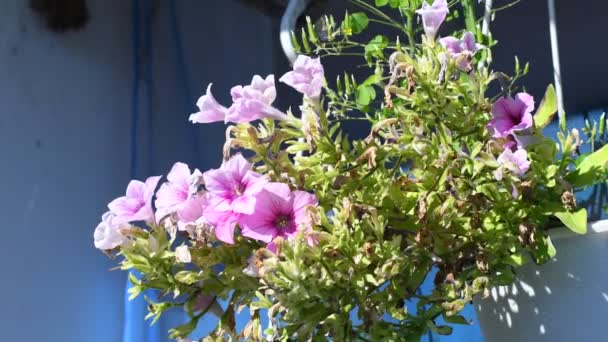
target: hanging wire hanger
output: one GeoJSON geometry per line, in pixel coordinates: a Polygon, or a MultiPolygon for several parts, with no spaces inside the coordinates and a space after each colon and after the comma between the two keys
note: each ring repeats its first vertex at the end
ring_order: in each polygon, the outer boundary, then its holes
{"type": "Polygon", "coordinates": [[[548,0],[549,24],[552,57],[554,73],[554,78],[557,101],[558,115],[561,123],[563,121],[565,114],[564,102],[562,89],[561,66],[559,55],[559,49],[556,19],[555,0],[548,0]]]}
{"type": "Polygon", "coordinates": [[[291,33],[295,31],[296,23],[298,19],[304,12],[311,2],[313,0],[290,0],[284,13],[281,19],[280,28],[280,40],[283,51],[290,63],[293,64],[298,55],[293,45],[291,33]]]}

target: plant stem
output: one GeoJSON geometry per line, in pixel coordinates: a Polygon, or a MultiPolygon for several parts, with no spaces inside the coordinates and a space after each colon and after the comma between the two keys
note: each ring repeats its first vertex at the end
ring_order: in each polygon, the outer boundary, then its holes
{"type": "Polygon", "coordinates": [[[384,19],[388,22],[389,22],[395,27],[400,29],[400,30],[405,32],[405,30],[401,24],[380,10],[362,0],[349,0],[353,3],[367,10],[378,17],[384,19]]]}
{"type": "Polygon", "coordinates": [[[407,22],[407,27],[406,31],[408,38],[410,49],[410,54],[412,57],[415,53],[415,33],[413,23],[413,12],[409,12],[406,14],[407,22]]]}

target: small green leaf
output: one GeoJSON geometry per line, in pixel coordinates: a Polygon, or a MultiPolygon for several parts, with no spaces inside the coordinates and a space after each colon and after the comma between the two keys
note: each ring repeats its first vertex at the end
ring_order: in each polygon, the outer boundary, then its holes
{"type": "Polygon", "coordinates": [[[460,315],[456,315],[450,316],[444,314],[443,317],[444,321],[451,324],[469,325],[471,324],[467,319],[460,315]]]}
{"type": "Polygon", "coordinates": [[[566,179],[575,186],[579,187],[592,185],[602,179],[602,175],[606,173],[606,166],[608,162],[608,145],[606,145],[589,155],[577,166],[575,170],[567,175],[566,179]]]}
{"type": "Polygon", "coordinates": [[[361,84],[364,85],[369,85],[378,84],[381,80],[381,76],[380,76],[376,74],[370,76],[361,84]]]}
{"type": "Polygon", "coordinates": [[[345,35],[349,36],[353,34],[357,34],[363,32],[367,27],[369,23],[369,19],[366,13],[362,12],[357,12],[349,15],[347,12],[344,20],[342,24],[342,29],[345,35]]]}
{"type": "Polygon", "coordinates": [[[383,50],[388,46],[389,42],[387,37],[380,35],[378,35],[371,40],[365,47],[365,56],[369,63],[372,57],[383,58],[383,50]]]}
{"type": "Polygon", "coordinates": [[[363,107],[364,107],[370,104],[376,97],[376,93],[374,87],[369,85],[361,84],[357,89],[357,104],[363,107]]]}
{"type": "Polygon", "coordinates": [[[390,0],[375,0],[375,4],[377,7],[381,7],[387,5],[389,1],[390,0]]]}
{"type": "Polygon", "coordinates": [[[555,257],[557,253],[556,249],[553,244],[550,238],[550,237],[547,236],[546,240],[547,246],[547,253],[551,259],[555,257]]]}
{"type": "Polygon", "coordinates": [[[587,231],[587,211],[584,207],[575,212],[570,212],[564,209],[564,211],[556,212],[553,215],[557,217],[564,225],[576,233],[581,234],[585,234],[587,231]]]}
{"type": "Polygon", "coordinates": [[[547,88],[545,95],[534,117],[535,127],[542,129],[551,122],[553,118],[557,111],[557,101],[554,86],[550,84],[547,88]]]}

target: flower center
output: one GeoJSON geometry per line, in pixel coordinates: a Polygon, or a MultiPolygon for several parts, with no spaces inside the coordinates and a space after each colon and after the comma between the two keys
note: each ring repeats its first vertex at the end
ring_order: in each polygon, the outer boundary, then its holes
{"type": "Polygon", "coordinates": [[[275,222],[275,225],[278,229],[283,230],[289,227],[290,219],[288,216],[282,215],[278,217],[275,222]]]}
{"type": "Polygon", "coordinates": [[[243,184],[239,183],[234,186],[234,190],[233,190],[235,195],[238,196],[244,195],[243,194],[245,190],[245,186],[243,184]]]}

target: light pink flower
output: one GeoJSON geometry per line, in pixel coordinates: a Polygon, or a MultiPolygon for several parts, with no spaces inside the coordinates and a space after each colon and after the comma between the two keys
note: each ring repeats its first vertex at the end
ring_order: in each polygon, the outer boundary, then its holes
{"type": "Polygon", "coordinates": [[[204,216],[207,221],[213,225],[216,238],[221,241],[230,244],[234,244],[234,234],[235,228],[242,214],[236,213],[232,211],[219,211],[215,210],[212,206],[208,206],[204,212],[204,216]]]}
{"type": "Polygon", "coordinates": [[[291,191],[288,185],[281,183],[268,183],[258,195],[254,212],[250,215],[243,215],[239,221],[244,236],[265,242],[270,243],[277,237],[290,238],[296,235],[298,231],[308,232],[312,227],[309,216],[306,211],[308,206],[316,206],[318,202],[315,196],[309,193],[302,191],[291,191]]]}
{"type": "Polygon", "coordinates": [[[423,3],[421,8],[416,11],[422,18],[423,25],[426,36],[430,39],[435,39],[438,30],[441,25],[449,12],[448,5],[446,0],[435,0],[431,6],[425,0],[423,3]]]}
{"type": "Polygon", "coordinates": [[[480,49],[484,46],[476,43],[474,35],[470,32],[465,32],[461,39],[456,38],[451,36],[439,39],[440,44],[446,48],[450,54],[452,58],[458,62],[460,69],[465,69],[469,63],[469,59],[480,49]]]}
{"type": "Polygon", "coordinates": [[[510,149],[505,149],[501,155],[497,158],[497,162],[501,165],[495,172],[494,175],[497,180],[502,180],[503,176],[502,169],[506,169],[521,177],[528,171],[530,167],[530,163],[526,150],[520,149],[514,152],[510,149]]]}
{"type": "Polygon", "coordinates": [[[232,106],[228,109],[225,120],[226,122],[245,123],[264,118],[270,118],[278,120],[286,120],[288,116],[272,106],[276,96],[276,90],[273,74],[264,79],[257,75],[254,75],[251,85],[245,86],[236,86],[231,89],[231,93],[233,102],[232,106]]]}
{"type": "Polygon", "coordinates": [[[156,218],[158,222],[166,216],[175,213],[179,218],[187,217],[190,221],[197,212],[202,212],[197,205],[203,205],[205,201],[201,197],[196,188],[196,180],[202,176],[201,172],[197,168],[191,173],[187,164],[177,162],[172,168],[167,177],[168,182],[162,184],[157,192],[155,204],[157,209],[156,218]]]}
{"type": "Polygon", "coordinates": [[[195,194],[191,194],[189,199],[185,201],[181,209],[177,211],[177,220],[178,230],[183,231],[191,231],[190,227],[204,224],[205,220],[203,216],[204,210],[207,205],[207,196],[197,193],[195,194]]]}
{"type": "Polygon", "coordinates": [[[234,228],[240,214],[252,214],[255,208],[256,200],[256,196],[263,188],[267,181],[262,175],[252,171],[252,166],[241,154],[237,154],[227,161],[223,163],[220,168],[206,171],[203,175],[209,203],[205,216],[215,227],[216,235],[218,239],[227,243],[233,243],[234,228]]]}
{"type": "Polygon", "coordinates": [[[488,130],[492,133],[494,138],[505,138],[516,133],[524,133],[533,126],[533,118],[531,113],[534,108],[534,100],[531,95],[522,92],[517,94],[514,98],[505,97],[501,98],[493,104],[491,112],[493,117],[487,126],[488,130]]]}
{"type": "Polygon", "coordinates": [[[311,98],[317,97],[321,94],[324,77],[324,69],[319,57],[314,59],[304,55],[299,55],[293,65],[293,71],[288,72],[281,77],[279,81],[291,86],[299,92],[311,98]]]}
{"type": "Polygon", "coordinates": [[[148,224],[154,222],[154,212],[152,206],[152,199],[154,195],[154,191],[161,177],[162,176],[156,176],[147,178],[146,183],[136,180],[132,180],[128,185],[125,196],[117,198],[108,204],[109,210],[115,215],[114,222],[118,224],[136,221],[146,221],[148,224]]]}
{"type": "Polygon", "coordinates": [[[115,215],[110,212],[106,212],[102,217],[102,221],[97,226],[94,233],[94,243],[95,247],[101,250],[111,250],[122,245],[129,240],[120,233],[120,229],[126,229],[130,227],[128,224],[124,223],[118,224],[114,221],[115,215]]]}
{"type": "Polygon", "coordinates": [[[211,88],[212,84],[209,84],[205,95],[201,96],[197,102],[197,105],[199,109],[199,112],[191,114],[189,120],[194,123],[208,123],[221,121],[225,121],[226,115],[228,109],[217,102],[212,93],[211,88]]]}

